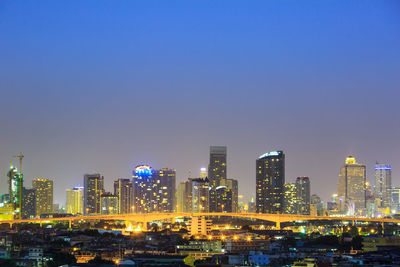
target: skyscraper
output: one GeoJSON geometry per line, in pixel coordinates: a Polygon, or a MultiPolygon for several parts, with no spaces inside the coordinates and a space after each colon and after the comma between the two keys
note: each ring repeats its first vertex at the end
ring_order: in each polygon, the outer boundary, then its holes
{"type": "Polygon", "coordinates": [[[299,214],[306,215],[310,215],[310,186],[310,182],[309,177],[297,177],[296,182],[296,196],[297,194],[298,203],[297,210],[299,214]]]}
{"type": "Polygon", "coordinates": [[[66,200],[66,207],[67,213],[74,214],[83,214],[83,197],[84,187],[80,186],[81,187],[77,186],[72,189],[67,189],[66,192],[67,195],[66,200]]]}
{"type": "Polygon", "coordinates": [[[210,159],[208,171],[208,177],[211,185],[218,184],[222,180],[227,178],[227,147],[225,146],[211,146],[210,149],[210,159]]]}
{"type": "Polygon", "coordinates": [[[104,190],[104,177],[99,174],[85,174],[84,177],[84,213],[85,215],[96,214],[101,214],[101,196],[104,190]]]}
{"type": "Polygon", "coordinates": [[[153,174],[153,181],[158,184],[158,192],[156,193],[157,197],[157,206],[156,210],[160,212],[174,212],[175,208],[175,204],[176,176],[176,172],[174,169],[164,168],[163,169],[155,170],[153,174]]]}
{"type": "Polygon", "coordinates": [[[285,183],[284,186],[283,205],[283,213],[288,214],[296,214],[297,212],[297,204],[298,206],[297,195],[296,184],[290,183],[285,183]]]}
{"type": "Polygon", "coordinates": [[[393,187],[391,191],[391,212],[394,213],[399,213],[400,211],[400,187],[393,187]]]}
{"type": "Polygon", "coordinates": [[[188,200],[186,187],[187,182],[182,182],[178,184],[176,195],[177,203],[177,209],[176,207],[177,212],[186,212],[188,211],[187,204],[188,204],[187,201],[188,200]]]}
{"type": "Polygon", "coordinates": [[[37,178],[32,181],[32,186],[34,190],[35,188],[36,194],[36,215],[39,216],[43,214],[49,214],[53,213],[53,181],[48,179],[43,179],[37,178]]]}
{"type": "Polygon", "coordinates": [[[200,171],[200,177],[198,178],[206,178],[207,176],[207,168],[201,168],[200,171]]]}
{"type": "Polygon", "coordinates": [[[376,163],[375,168],[375,190],[374,194],[377,201],[377,207],[380,208],[385,208],[390,207],[391,201],[391,171],[392,169],[390,165],[376,163]]]}
{"type": "Polygon", "coordinates": [[[283,197],[285,178],[285,154],[281,151],[273,151],[261,155],[256,161],[256,205],[257,213],[282,213],[283,209],[283,197]]]}
{"type": "Polygon", "coordinates": [[[339,210],[348,214],[349,215],[355,215],[353,214],[361,215],[365,213],[366,205],[366,166],[362,164],[357,163],[355,158],[351,156],[346,158],[345,164],[341,168],[339,176],[338,190],[339,206],[339,210]]]}
{"type": "Polygon", "coordinates": [[[129,179],[123,179],[121,178],[116,181],[114,181],[114,196],[115,194],[118,198],[119,204],[119,213],[121,214],[125,214],[132,213],[133,203],[133,185],[131,180],[129,179]]]}
{"type": "Polygon", "coordinates": [[[34,189],[28,189],[24,187],[23,189],[22,200],[22,218],[24,219],[28,219],[35,218],[36,216],[36,190],[34,189]]]}
{"type": "Polygon", "coordinates": [[[191,212],[208,212],[209,210],[209,182],[207,178],[189,178],[189,182],[191,183],[191,212]]]}

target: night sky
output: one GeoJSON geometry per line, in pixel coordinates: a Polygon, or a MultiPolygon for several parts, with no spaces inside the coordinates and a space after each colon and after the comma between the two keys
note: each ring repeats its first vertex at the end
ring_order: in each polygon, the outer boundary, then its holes
{"type": "Polygon", "coordinates": [[[367,180],[373,180],[373,166],[376,161],[391,164],[393,168],[393,185],[400,185],[400,2],[394,1],[231,1],[0,1],[0,155],[1,193],[7,193],[6,173],[13,155],[23,151],[25,183],[30,188],[32,179],[38,177],[53,179],[55,183],[55,203],[65,204],[65,189],[83,184],[83,173],[99,172],[105,176],[107,190],[112,191],[112,181],[121,177],[130,177],[134,166],[145,162],[156,168],[169,167],[177,170],[177,183],[186,180],[190,169],[193,177],[198,176],[200,167],[207,167],[210,145],[226,145],[228,149],[228,177],[239,179],[239,191],[248,199],[255,194],[255,159],[270,150],[283,150],[286,155],[286,181],[293,181],[298,176],[310,176],[312,191],[326,200],[336,191],[339,169],[348,154],[355,156],[359,162],[367,164],[367,180]]]}

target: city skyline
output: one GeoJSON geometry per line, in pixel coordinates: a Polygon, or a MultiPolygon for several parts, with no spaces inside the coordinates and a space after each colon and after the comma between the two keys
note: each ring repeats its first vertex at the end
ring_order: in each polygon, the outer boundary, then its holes
{"type": "Polygon", "coordinates": [[[237,1],[230,1],[228,5],[209,2],[193,3],[116,3],[112,5],[102,1],[97,4],[74,2],[67,6],[54,2],[37,4],[6,1],[0,5],[2,41],[0,45],[2,60],[0,67],[0,96],[4,101],[0,108],[0,175],[1,193],[6,193],[7,183],[6,175],[11,157],[20,152],[24,152],[24,179],[26,184],[39,177],[54,180],[54,202],[64,204],[65,189],[81,185],[84,173],[101,173],[105,178],[105,188],[112,192],[112,182],[119,178],[130,178],[133,167],[143,162],[157,168],[174,168],[177,172],[177,183],[186,180],[190,169],[196,177],[201,167],[207,167],[210,144],[228,146],[227,177],[239,180],[239,193],[248,198],[255,195],[255,158],[269,151],[282,150],[286,155],[286,181],[293,182],[300,176],[309,176],[312,186],[311,191],[326,200],[337,189],[337,177],[346,157],[352,155],[367,166],[367,180],[374,184],[374,165],[376,161],[393,166],[392,185],[399,186],[400,127],[397,122],[399,92],[400,37],[399,4],[395,1],[352,1],[329,3],[313,1],[302,5],[256,1],[245,6],[237,1]]]}

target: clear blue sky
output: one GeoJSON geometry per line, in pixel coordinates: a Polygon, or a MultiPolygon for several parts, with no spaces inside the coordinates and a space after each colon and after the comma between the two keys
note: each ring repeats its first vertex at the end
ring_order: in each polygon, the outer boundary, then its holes
{"type": "Polygon", "coordinates": [[[400,1],[347,1],[0,1],[0,154],[1,192],[7,192],[6,173],[11,156],[21,151],[25,153],[24,170],[27,186],[36,176],[55,180],[55,201],[64,205],[66,188],[83,183],[83,174],[97,171],[105,176],[107,189],[111,190],[111,182],[118,177],[130,177],[132,168],[139,163],[150,163],[154,168],[168,167],[177,169],[177,182],[185,180],[190,169],[195,177],[201,167],[208,165],[209,145],[228,145],[228,176],[239,180],[240,193],[250,196],[255,193],[255,159],[265,152],[276,149],[284,150],[287,158],[287,181],[292,181],[298,176],[310,176],[313,191],[326,199],[335,191],[340,166],[348,154],[352,154],[361,162],[367,164],[369,181],[373,179],[373,165],[376,160],[393,165],[393,184],[400,185],[400,110],[400,1]]]}

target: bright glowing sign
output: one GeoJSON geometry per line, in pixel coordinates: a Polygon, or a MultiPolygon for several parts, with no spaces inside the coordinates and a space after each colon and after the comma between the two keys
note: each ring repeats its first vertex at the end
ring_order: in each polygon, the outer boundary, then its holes
{"type": "Polygon", "coordinates": [[[270,156],[278,156],[282,154],[282,151],[273,151],[266,153],[260,156],[259,159],[270,156]]]}
{"type": "Polygon", "coordinates": [[[140,177],[144,177],[151,176],[152,174],[152,168],[150,166],[146,165],[140,165],[135,168],[135,175],[140,177]]]}
{"type": "Polygon", "coordinates": [[[389,170],[393,169],[389,166],[386,166],[382,167],[375,167],[375,170],[389,170]]]}

